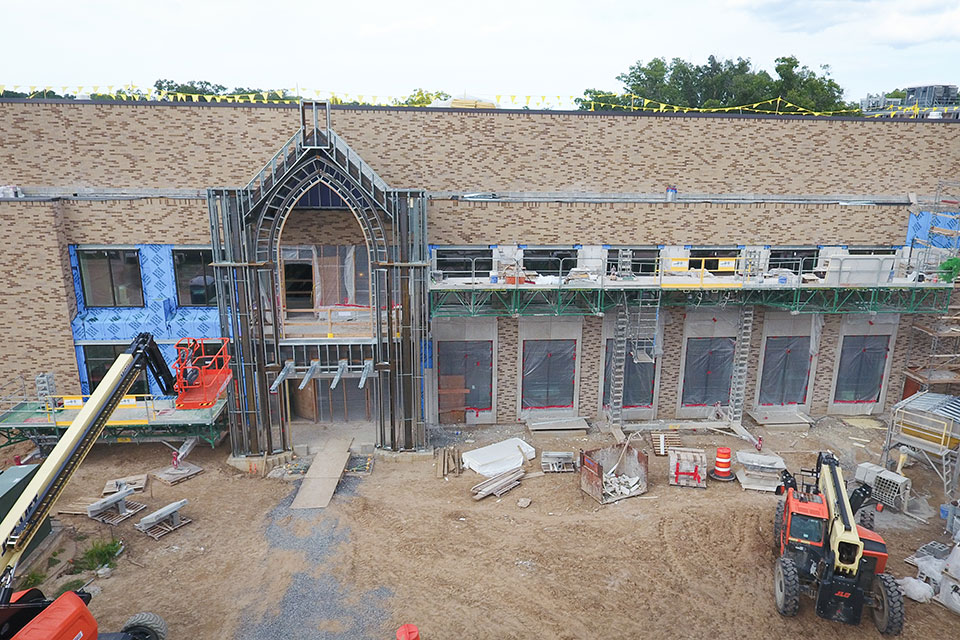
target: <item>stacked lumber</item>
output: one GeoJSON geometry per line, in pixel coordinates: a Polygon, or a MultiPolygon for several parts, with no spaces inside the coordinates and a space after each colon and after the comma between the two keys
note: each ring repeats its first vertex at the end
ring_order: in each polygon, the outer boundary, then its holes
{"type": "Polygon", "coordinates": [[[675,431],[652,431],[650,434],[651,445],[656,456],[666,456],[670,448],[683,446],[679,434],[675,431]]]}
{"type": "Polygon", "coordinates": [[[462,474],[463,468],[461,450],[459,447],[453,446],[449,447],[434,448],[436,478],[441,478],[445,477],[449,474],[453,474],[458,477],[462,474]]]}
{"type": "Polygon", "coordinates": [[[471,491],[474,495],[474,500],[480,500],[489,495],[493,495],[500,497],[520,484],[520,480],[524,477],[525,473],[521,466],[488,479],[472,487],[471,491]]]}

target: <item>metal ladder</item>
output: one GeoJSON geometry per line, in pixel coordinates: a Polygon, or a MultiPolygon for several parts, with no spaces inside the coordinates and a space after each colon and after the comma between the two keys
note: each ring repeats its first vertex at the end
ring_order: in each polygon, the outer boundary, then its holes
{"type": "Polygon", "coordinates": [[[654,361],[657,342],[660,307],[660,290],[641,291],[639,302],[634,311],[630,308],[625,297],[618,307],[614,335],[614,348],[610,386],[610,421],[620,427],[623,423],[623,404],[625,369],[629,343],[631,354],[635,362],[654,361]]]}
{"type": "Polygon", "coordinates": [[[739,324],[739,329],[735,347],[733,367],[729,400],[729,419],[731,423],[739,425],[742,421],[745,401],[746,382],[748,367],[754,310],[753,305],[742,305],[740,309],[739,324]]]}

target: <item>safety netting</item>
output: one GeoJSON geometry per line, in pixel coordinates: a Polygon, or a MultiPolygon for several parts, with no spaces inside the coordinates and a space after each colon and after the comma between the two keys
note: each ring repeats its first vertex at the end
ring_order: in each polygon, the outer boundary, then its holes
{"type": "Polygon", "coordinates": [[[683,381],[682,406],[698,406],[727,405],[729,400],[735,345],[735,337],[692,337],[687,339],[683,381]]]}
{"type": "MultiPolygon", "coordinates": [[[[623,409],[652,407],[655,381],[655,361],[636,362],[628,346],[628,351],[624,368],[623,409]]],[[[607,339],[606,344],[604,381],[603,392],[603,406],[610,407],[610,397],[611,383],[613,376],[613,357],[615,349],[614,339],[607,339]]]]}
{"type": "Polygon", "coordinates": [[[873,403],[879,401],[889,349],[890,335],[845,335],[842,340],[841,351],[834,397],[835,403],[873,403]]]}
{"type": "Polygon", "coordinates": [[[470,412],[478,417],[480,412],[492,411],[492,390],[493,342],[489,341],[441,341],[437,342],[438,403],[442,421],[452,421],[458,418],[456,412],[470,412]]]}
{"type": "Polygon", "coordinates": [[[522,392],[522,409],[547,409],[570,408],[574,407],[574,400],[576,365],[576,340],[523,340],[522,392]]]}
{"type": "Polygon", "coordinates": [[[803,405],[806,401],[809,376],[812,358],[810,336],[771,336],[766,339],[759,397],[759,405],[767,406],[803,405]]]}

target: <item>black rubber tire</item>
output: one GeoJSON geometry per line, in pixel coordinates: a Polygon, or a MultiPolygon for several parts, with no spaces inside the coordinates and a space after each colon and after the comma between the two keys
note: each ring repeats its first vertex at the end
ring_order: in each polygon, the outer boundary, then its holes
{"type": "Polygon", "coordinates": [[[800,594],[800,580],[795,564],[790,558],[780,557],[776,562],[774,576],[775,602],[779,613],[783,616],[788,617],[796,616],[799,610],[800,594]]]}
{"type": "Polygon", "coordinates": [[[858,512],[858,516],[859,524],[864,527],[870,530],[875,530],[875,519],[876,511],[871,508],[865,508],[858,512]]]}
{"type": "Polygon", "coordinates": [[[874,622],[879,632],[885,635],[899,635],[902,631],[904,620],[904,607],[902,591],[892,575],[886,573],[882,573],[875,576],[874,580],[873,593],[875,604],[873,611],[874,622]]]}
{"type": "Polygon", "coordinates": [[[783,526],[785,507],[785,501],[781,500],[777,503],[773,528],[774,551],[778,556],[781,549],[781,539],[783,526]]]}
{"type": "Polygon", "coordinates": [[[167,636],[167,626],[164,620],[159,615],[147,612],[142,612],[134,615],[129,618],[124,625],[121,630],[134,636],[139,640],[166,640],[167,636]]]}

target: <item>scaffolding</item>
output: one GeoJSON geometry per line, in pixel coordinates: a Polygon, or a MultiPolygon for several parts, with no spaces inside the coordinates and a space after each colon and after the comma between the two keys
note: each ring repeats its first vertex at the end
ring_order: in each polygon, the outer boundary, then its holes
{"type": "MultiPolygon", "coordinates": [[[[960,385],[960,304],[952,298],[938,316],[914,318],[911,327],[904,381],[903,397],[907,397],[917,392],[932,390],[950,391],[953,386],[960,385]]],[[[911,207],[909,236],[911,252],[916,251],[920,268],[937,274],[941,280],[952,277],[940,265],[960,257],[960,182],[940,180],[933,205],[911,207]]]]}
{"type": "Polygon", "coordinates": [[[307,377],[335,377],[341,369],[340,359],[324,358],[309,349],[285,349],[292,344],[321,346],[330,342],[325,335],[283,340],[279,235],[289,213],[306,194],[319,185],[336,195],[355,216],[363,232],[371,273],[371,307],[380,312],[374,313],[370,338],[336,339],[339,344],[369,344],[371,366],[361,365],[374,386],[378,446],[396,450],[421,448],[425,443],[423,404],[423,367],[427,330],[427,289],[426,200],[423,192],[391,189],[331,128],[330,104],[324,101],[303,101],[300,106],[300,128],[243,188],[208,189],[208,204],[221,329],[231,340],[235,384],[229,390],[228,415],[234,455],[264,455],[289,449],[289,409],[279,388],[307,377]]]}

